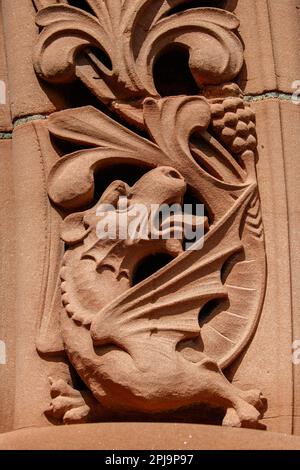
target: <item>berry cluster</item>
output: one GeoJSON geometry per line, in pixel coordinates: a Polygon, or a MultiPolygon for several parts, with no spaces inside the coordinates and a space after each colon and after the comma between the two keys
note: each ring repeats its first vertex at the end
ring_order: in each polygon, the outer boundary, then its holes
{"type": "Polygon", "coordinates": [[[255,115],[251,108],[245,104],[242,98],[238,97],[227,97],[227,98],[218,100],[214,99],[210,100],[212,116],[212,129],[219,137],[222,143],[224,143],[235,154],[240,154],[247,150],[255,151],[257,144],[255,120],[255,115]]]}

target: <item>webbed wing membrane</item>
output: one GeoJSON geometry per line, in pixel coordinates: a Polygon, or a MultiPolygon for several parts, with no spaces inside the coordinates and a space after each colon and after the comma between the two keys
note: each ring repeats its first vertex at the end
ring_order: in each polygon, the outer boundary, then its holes
{"type": "MultiPolygon", "coordinates": [[[[236,202],[229,213],[206,235],[203,249],[188,251],[167,266],[127,292],[98,314],[92,325],[92,336],[97,344],[112,342],[119,344],[129,351],[140,345],[147,339],[147,347],[151,347],[151,335],[160,334],[166,340],[174,342],[174,347],[182,340],[199,336],[201,333],[198,318],[201,309],[209,300],[228,297],[228,289],[221,279],[221,271],[224,264],[232,255],[243,248],[241,237],[241,227],[244,222],[243,216],[247,211],[249,202],[253,196],[256,186],[252,184],[236,202]]],[[[239,345],[243,344],[245,335],[249,335],[249,330],[255,327],[257,316],[257,305],[254,313],[248,320],[241,334],[239,345]]],[[[237,344],[231,344],[231,350],[236,348],[237,344]]]]}

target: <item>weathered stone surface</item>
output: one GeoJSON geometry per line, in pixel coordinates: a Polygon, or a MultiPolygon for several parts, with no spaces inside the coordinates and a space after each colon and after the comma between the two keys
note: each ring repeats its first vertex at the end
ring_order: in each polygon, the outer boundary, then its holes
{"type": "Polygon", "coordinates": [[[57,281],[49,267],[49,260],[52,250],[56,250],[56,245],[61,245],[58,237],[53,237],[58,225],[57,215],[51,211],[51,207],[46,194],[46,180],[50,164],[56,161],[57,155],[42,151],[44,144],[50,138],[44,131],[44,121],[35,121],[18,126],[14,131],[13,140],[13,153],[12,157],[15,195],[14,215],[16,223],[15,229],[17,261],[17,271],[15,285],[16,371],[16,382],[14,416],[14,427],[18,428],[30,425],[39,425],[46,424],[46,420],[43,414],[43,402],[47,404],[48,376],[51,372],[52,365],[48,362],[43,360],[36,352],[34,339],[41,314],[44,308],[49,309],[53,298],[48,291],[48,286],[53,285],[52,291],[57,281]]]}
{"type": "Polygon", "coordinates": [[[12,162],[12,140],[0,140],[0,215],[2,221],[0,235],[0,276],[1,280],[0,289],[0,353],[0,428],[0,432],[4,432],[13,429],[14,395],[16,386],[15,381],[15,362],[16,342],[15,329],[16,325],[15,312],[15,295],[17,264],[15,230],[16,226],[15,211],[14,184],[12,162]]]}
{"type": "Polygon", "coordinates": [[[296,433],[299,434],[298,408],[299,410],[299,365],[293,365],[292,360],[291,344],[300,338],[298,309],[299,297],[298,285],[300,254],[299,249],[299,229],[298,184],[300,173],[298,154],[299,142],[300,106],[286,102],[273,100],[257,103],[253,106],[257,114],[260,160],[258,164],[258,178],[261,183],[260,190],[266,237],[266,246],[268,262],[268,286],[265,303],[270,315],[268,323],[272,323],[274,330],[270,329],[266,335],[266,341],[269,345],[268,358],[269,362],[268,369],[273,370],[276,365],[271,363],[276,362],[278,370],[277,376],[270,383],[270,387],[277,388],[277,397],[274,401],[270,415],[275,422],[285,417],[296,433]]]}
{"type": "Polygon", "coordinates": [[[8,91],[8,83],[7,70],[5,49],[5,45],[3,27],[3,20],[2,16],[1,1],[0,4],[0,133],[11,131],[12,127],[8,91]]]}
{"type": "Polygon", "coordinates": [[[260,387],[268,398],[268,407],[264,422],[271,431],[293,432],[293,415],[298,395],[295,390],[299,366],[293,366],[291,345],[293,341],[299,337],[297,333],[299,326],[297,315],[293,313],[293,306],[297,300],[297,290],[294,285],[297,281],[297,266],[299,262],[298,248],[291,250],[291,242],[297,246],[298,236],[295,231],[297,215],[295,182],[299,177],[297,158],[298,135],[296,130],[299,126],[299,106],[278,100],[269,100],[253,103],[251,106],[257,116],[258,147],[259,159],[257,166],[257,172],[264,225],[267,260],[267,284],[263,310],[257,332],[235,376],[234,381],[240,382],[240,378],[251,386],[251,377],[260,376],[261,380],[260,387]]]}
{"type": "Polygon", "coordinates": [[[38,35],[38,29],[35,23],[35,10],[31,0],[2,0],[1,4],[2,10],[4,30],[4,36],[8,70],[8,83],[11,114],[13,120],[25,116],[40,114],[47,114],[63,107],[65,101],[61,94],[55,89],[43,84],[39,83],[34,71],[32,64],[32,58],[33,48],[38,35]]]}
{"type": "Polygon", "coordinates": [[[279,91],[291,94],[295,91],[292,86],[295,80],[299,80],[300,74],[299,42],[300,28],[300,0],[252,0],[239,0],[236,4],[235,11],[241,22],[239,30],[245,46],[245,66],[240,78],[240,84],[245,93],[257,95],[269,91],[279,91]]]}
{"type": "Polygon", "coordinates": [[[31,429],[21,430],[0,436],[0,449],[17,450],[113,450],[117,451],[128,450],[180,450],[184,451],[195,450],[298,450],[300,445],[300,438],[286,434],[272,433],[244,429],[240,430],[234,429],[190,424],[162,423],[158,424],[152,423],[105,423],[101,424],[77,425],[65,427],[31,429]]]}

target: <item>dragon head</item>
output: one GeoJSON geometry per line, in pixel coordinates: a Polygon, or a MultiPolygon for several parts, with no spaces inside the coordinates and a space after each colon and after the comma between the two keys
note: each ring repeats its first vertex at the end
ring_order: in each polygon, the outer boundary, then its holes
{"type": "MultiPolygon", "coordinates": [[[[171,167],[162,166],[145,173],[131,188],[124,181],[115,181],[111,183],[94,207],[83,212],[72,214],[65,219],[62,231],[62,239],[69,245],[76,245],[83,241],[86,247],[94,245],[97,240],[99,244],[106,244],[111,246],[112,242],[120,239],[120,234],[126,234],[122,238],[126,246],[150,239],[150,224],[144,236],[138,235],[134,238],[130,229],[140,233],[141,225],[150,222],[150,218],[154,215],[153,208],[159,209],[163,206],[182,205],[183,199],[186,189],[185,180],[177,170],[171,167]],[[124,224],[126,224],[126,231],[124,232],[124,224]]],[[[162,239],[160,230],[155,238],[156,242],[162,239]]]]}

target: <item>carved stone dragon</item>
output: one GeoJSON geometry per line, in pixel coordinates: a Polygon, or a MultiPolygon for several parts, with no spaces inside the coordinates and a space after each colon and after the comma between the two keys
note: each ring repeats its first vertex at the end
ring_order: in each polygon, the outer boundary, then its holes
{"type": "Polygon", "coordinates": [[[256,390],[242,391],[233,386],[221,371],[235,360],[252,338],[259,319],[265,288],[265,257],[263,232],[255,169],[256,136],[254,113],[244,102],[240,89],[233,82],[243,64],[242,46],[234,31],[239,25],[234,14],[215,8],[195,8],[173,15],[171,7],[189,2],[144,0],[87,0],[94,14],[64,4],[36,3],[41,8],[36,21],[42,29],[34,57],[35,70],[42,78],[55,83],[66,83],[78,77],[115,114],[119,114],[134,130],[129,129],[104,113],[89,106],[55,113],[48,120],[49,133],[54,137],[87,147],[60,158],[49,175],[49,196],[55,206],[69,214],[64,219],[61,236],[67,246],[60,271],[62,311],[44,312],[41,324],[44,338],[38,337],[38,350],[46,354],[64,351],[88,389],[80,393],[60,377],[51,379],[51,415],[68,423],[102,419],[106,414],[159,413],[200,404],[222,408],[225,413],[223,425],[257,427],[263,406],[262,393],[256,390]],[[204,203],[208,214],[203,248],[185,251],[181,240],[101,240],[97,235],[97,207],[104,202],[117,207],[120,197],[127,196],[130,205],[141,203],[145,205],[183,202],[186,191],[190,191],[195,199],[204,203]],[[157,92],[152,72],[156,58],[171,43],[189,50],[189,68],[199,89],[199,95],[162,97],[157,92]],[[112,181],[95,205],[95,178],[120,164],[143,169],[143,175],[131,186],[124,181],[112,181]],[[138,284],[133,286],[135,270],[148,255],[169,254],[174,260],[138,284]],[[48,344],[46,332],[55,323],[59,325],[60,340],[56,346],[48,344]],[[204,316],[204,308],[217,299],[222,307],[204,316]],[[110,61],[98,59],[94,48],[99,48],[110,61]]]}

